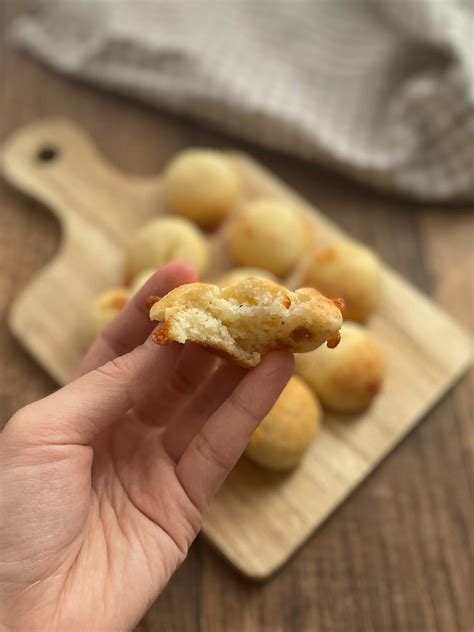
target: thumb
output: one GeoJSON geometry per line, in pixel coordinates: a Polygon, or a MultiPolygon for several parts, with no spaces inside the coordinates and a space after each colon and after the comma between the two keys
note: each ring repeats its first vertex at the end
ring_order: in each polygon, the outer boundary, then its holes
{"type": "Polygon", "coordinates": [[[89,445],[95,437],[148,398],[156,396],[157,387],[162,385],[172,370],[181,352],[181,345],[170,345],[166,347],[158,347],[150,337],[146,342],[129,353],[119,357],[86,374],[41,400],[29,405],[17,412],[4,429],[7,434],[15,433],[16,439],[30,445],[59,444],[89,445]]]}

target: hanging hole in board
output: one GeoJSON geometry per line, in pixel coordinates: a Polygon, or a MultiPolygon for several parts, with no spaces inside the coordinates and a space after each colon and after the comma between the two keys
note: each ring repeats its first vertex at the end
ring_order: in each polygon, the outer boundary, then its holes
{"type": "Polygon", "coordinates": [[[58,148],[54,146],[46,145],[40,148],[36,154],[36,158],[38,162],[47,163],[53,162],[58,158],[60,153],[58,148]]]}

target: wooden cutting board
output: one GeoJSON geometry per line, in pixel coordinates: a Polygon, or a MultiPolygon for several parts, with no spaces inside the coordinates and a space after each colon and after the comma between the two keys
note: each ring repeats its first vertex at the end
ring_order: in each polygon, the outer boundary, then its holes
{"type": "MultiPolygon", "coordinates": [[[[470,365],[470,339],[448,316],[390,269],[385,269],[385,299],[378,313],[371,319],[370,328],[384,349],[389,364],[385,389],[368,412],[355,418],[326,414],[324,426],[299,468],[288,474],[268,473],[242,458],[216,497],[204,522],[203,533],[235,567],[250,578],[263,579],[279,568],[300,545],[399,442],[470,365]]],[[[122,282],[122,249],[133,230],[163,210],[160,177],[130,177],[108,164],[78,128],[64,120],[51,120],[29,126],[13,135],[2,149],[2,168],[5,178],[16,187],[47,205],[56,215],[62,225],[62,242],[56,257],[37,274],[14,303],[8,323],[17,337],[59,384],[67,381],[85,351],[80,329],[85,307],[99,291],[122,282]]],[[[287,199],[310,219],[317,239],[328,240],[342,233],[330,221],[247,155],[227,152],[242,177],[247,199],[263,194],[287,199]]],[[[215,255],[213,273],[229,265],[225,255],[225,227],[212,238],[215,255]]],[[[286,282],[297,287],[299,271],[286,282]]]]}

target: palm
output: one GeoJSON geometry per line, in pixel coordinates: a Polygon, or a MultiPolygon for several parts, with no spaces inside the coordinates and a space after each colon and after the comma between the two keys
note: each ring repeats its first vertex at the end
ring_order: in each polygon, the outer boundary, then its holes
{"type": "Polygon", "coordinates": [[[194,279],[194,273],[176,263],[157,273],[88,352],[78,372],[78,378],[60,391],[20,412],[6,427],[0,441],[3,462],[1,499],[3,561],[0,567],[0,591],[9,605],[9,616],[20,629],[115,630],[133,628],[184,558],[201,525],[202,515],[216,490],[241,454],[251,434],[276,399],[291,374],[292,364],[289,354],[271,354],[250,373],[194,345],[157,348],[148,337],[152,328],[144,305],[149,294],[165,294],[172,286],[194,279]]]}
{"type": "MultiPolygon", "coordinates": [[[[188,549],[200,527],[201,514],[188,498],[176,476],[175,465],[163,447],[163,432],[137,426],[136,421],[127,417],[118,423],[115,432],[101,438],[94,450],[94,463],[89,490],[83,495],[84,503],[77,506],[77,519],[73,535],[71,550],[72,563],[63,570],[68,580],[63,586],[61,600],[63,607],[62,618],[69,620],[86,616],[97,619],[97,599],[104,603],[103,621],[116,621],[116,630],[128,619],[131,626],[149,606],[157,591],[163,588],[171,575],[185,558],[188,549]],[[124,569],[132,578],[136,591],[123,592],[124,569]]],[[[85,472],[76,479],[81,484],[85,472]]]]}

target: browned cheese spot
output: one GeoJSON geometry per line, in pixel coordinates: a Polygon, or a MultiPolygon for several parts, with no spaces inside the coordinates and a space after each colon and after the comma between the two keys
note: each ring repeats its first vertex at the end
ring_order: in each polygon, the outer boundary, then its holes
{"type": "Polygon", "coordinates": [[[240,227],[243,234],[248,238],[253,238],[254,236],[254,231],[252,227],[249,223],[248,221],[244,220],[245,221],[241,221],[241,225],[240,227]]]}
{"type": "Polygon", "coordinates": [[[337,252],[334,247],[329,247],[316,254],[315,259],[316,261],[321,262],[325,262],[335,260],[337,257],[337,252]]]}
{"type": "Polygon", "coordinates": [[[153,333],[152,338],[155,343],[159,345],[166,345],[171,343],[169,336],[170,323],[164,323],[158,330],[153,333]]]}
{"type": "Polygon", "coordinates": [[[124,294],[116,294],[116,295],[109,297],[107,301],[105,302],[105,306],[113,309],[120,310],[124,308],[127,303],[127,296],[124,294]]]}
{"type": "Polygon", "coordinates": [[[153,295],[152,295],[150,296],[149,296],[146,302],[146,305],[149,311],[161,298],[161,297],[153,295]]]}
{"type": "Polygon", "coordinates": [[[382,380],[378,379],[374,379],[367,384],[367,389],[369,393],[374,395],[378,393],[381,389],[382,384],[382,380]]]}
{"type": "Polygon", "coordinates": [[[331,349],[337,347],[340,342],[341,338],[341,334],[338,331],[335,335],[327,340],[327,347],[331,349]]]}
{"type": "Polygon", "coordinates": [[[345,302],[343,298],[332,298],[334,299],[330,299],[333,303],[340,311],[343,315],[345,308],[345,302]]]}
{"type": "Polygon", "coordinates": [[[312,337],[312,333],[310,330],[303,326],[298,326],[300,327],[296,327],[290,334],[290,337],[296,342],[300,342],[306,340],[310,340],[312,337]]]}

